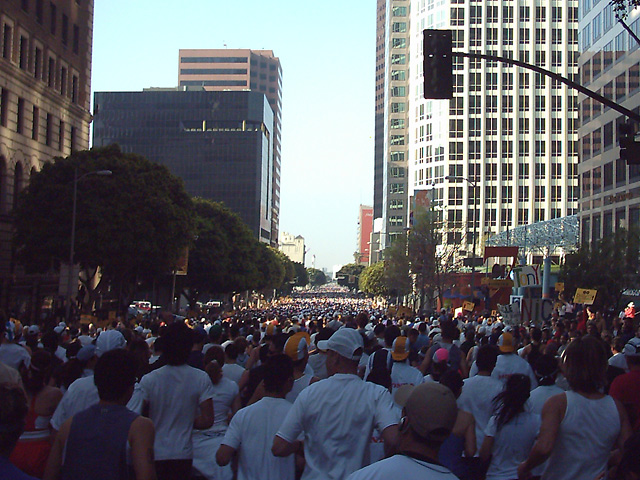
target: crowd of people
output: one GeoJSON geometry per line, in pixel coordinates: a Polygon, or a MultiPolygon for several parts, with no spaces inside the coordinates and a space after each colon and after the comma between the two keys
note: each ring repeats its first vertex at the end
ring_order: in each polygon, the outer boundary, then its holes
{"type": "Polygon", "coordinates": [[[273,479],[283,480],[408,478],[478,480],[640,479],[640,334],[632,304],[619,315],[561,305],[547,322],[537,325],[510,325],[495,316],[467,312],[456,316],[447,308],[429,316],[397,316],[365,299],[330,291],[323,295],[286,298],[262,310],[243,310],[232,314],[185,319],[166,313],[154,318],[119,320],[102,329],[89,325],[24,326],[16,318],[0,322],[0,478],[9,480],[46,479],[230,480],[273,479]]]}

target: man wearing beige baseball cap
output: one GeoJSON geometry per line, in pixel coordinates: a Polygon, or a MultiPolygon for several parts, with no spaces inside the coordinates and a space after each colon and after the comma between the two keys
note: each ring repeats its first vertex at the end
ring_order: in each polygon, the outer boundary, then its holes
{"type": "Polygon", "coordinates": [[[385,388],[370,382],[364,382],[356,373],[364,345],[361,334],[354,329],[341,327],[328,340],[318,342],[318,348],[328,351],[326,363],[329,378],[311,384],[300,393],[275,436],[271,452],[277,456],[286,456],[295,452],[300,434],[304,436],[305,469],[302,476],[302,480],[341,480],[369,463],[369,442],[374,428],[381,432],[386,453],[390,454],[394,451],[397,438],[398,413],[394,410],[391,396],[385,388]]]}
{"type": "Polygon", "coordinates": [[[455,397],[449,388],[437,383],[426,383],[416,386],[406,385],[399,388],[395,395],[395,402],[403,407],[401,420],[399,426],[399,454],[375,463],[352,474],[347,480],[386,480],[390,478],[418,478],[426,480],[456,480],[457,477],[437,461],[440,446],[451,433],[457,417],[457,409],[455,397]]]}

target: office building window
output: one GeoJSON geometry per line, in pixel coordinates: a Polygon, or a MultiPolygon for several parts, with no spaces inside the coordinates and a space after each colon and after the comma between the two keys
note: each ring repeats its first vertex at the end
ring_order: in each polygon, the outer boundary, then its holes
{"type": "Polygon", "coordinates": [[[24,127],[25,105],[25,100],[22,98],[18,98],[17,108],[17,112],[16,131],[20,134],[24,134],[24,127]]]}
{"type": "Polygon", "coordinates": [[[40,111],[38,107],[34,106],[33,105],[32,120],[32,139],[36,141],[38,140],[39,136],[39,123],[40,111]]]}

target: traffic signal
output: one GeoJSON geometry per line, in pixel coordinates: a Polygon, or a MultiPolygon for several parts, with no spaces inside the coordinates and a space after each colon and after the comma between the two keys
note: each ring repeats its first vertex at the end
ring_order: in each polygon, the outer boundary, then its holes
{"type": "Polygon", "coordinates": [[[424,99],[451,99],[453,93],[452,70],[452,30],[443,30],[425,29],[423,32],[423,57],[424,99]]]}
{"type": "Polygon", "coordinates": [[[620,159],[625,161],[629,165],[640,165],[640,142],[635,141],[635,136],[636,134],[632,125],[628,123],[618,124],[620,152],[620,159]]]}

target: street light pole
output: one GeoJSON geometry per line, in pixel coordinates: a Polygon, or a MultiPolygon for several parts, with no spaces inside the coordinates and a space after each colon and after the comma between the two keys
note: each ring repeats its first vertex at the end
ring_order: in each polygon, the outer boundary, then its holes
{"type": "MultiPolygon", "coordinates": [[[[77,165],[74,169],[73,185],[72,208],[71,230],[70,241],[70,248],[68,270],[67,295],[67,301],[65,318],[70,324],[71,307],[73,283],[73,277],[72,272],[74,263],[75,251],[76,222],[77,210],[77,188],[79,181],[90,175],[95,175],[108,176],[112,174],[112,170],[101,170],[88,172],[78,177],[78,168],[77,165]]],[[[76,286],[77,284],[77,277],[76,279],[76,286]]]]}
{"type": "Polygon", "coordinates": [[[477,184],[468,178],[460,176],[446,176],[445,179],[448,180],[455,180],[460,179],[465,181],[470,184],[473,189],[474,194],[473,197],[473,209],[474,213],[473,217],[473,230],[472,253],[472,260],[471,283],[471,292],[473,298],[473,290],[475,286],[475,278],[476,256],[477,223],[478,221],[476,213],[475,205],[476,195],[476,190],[477,184]]]}

